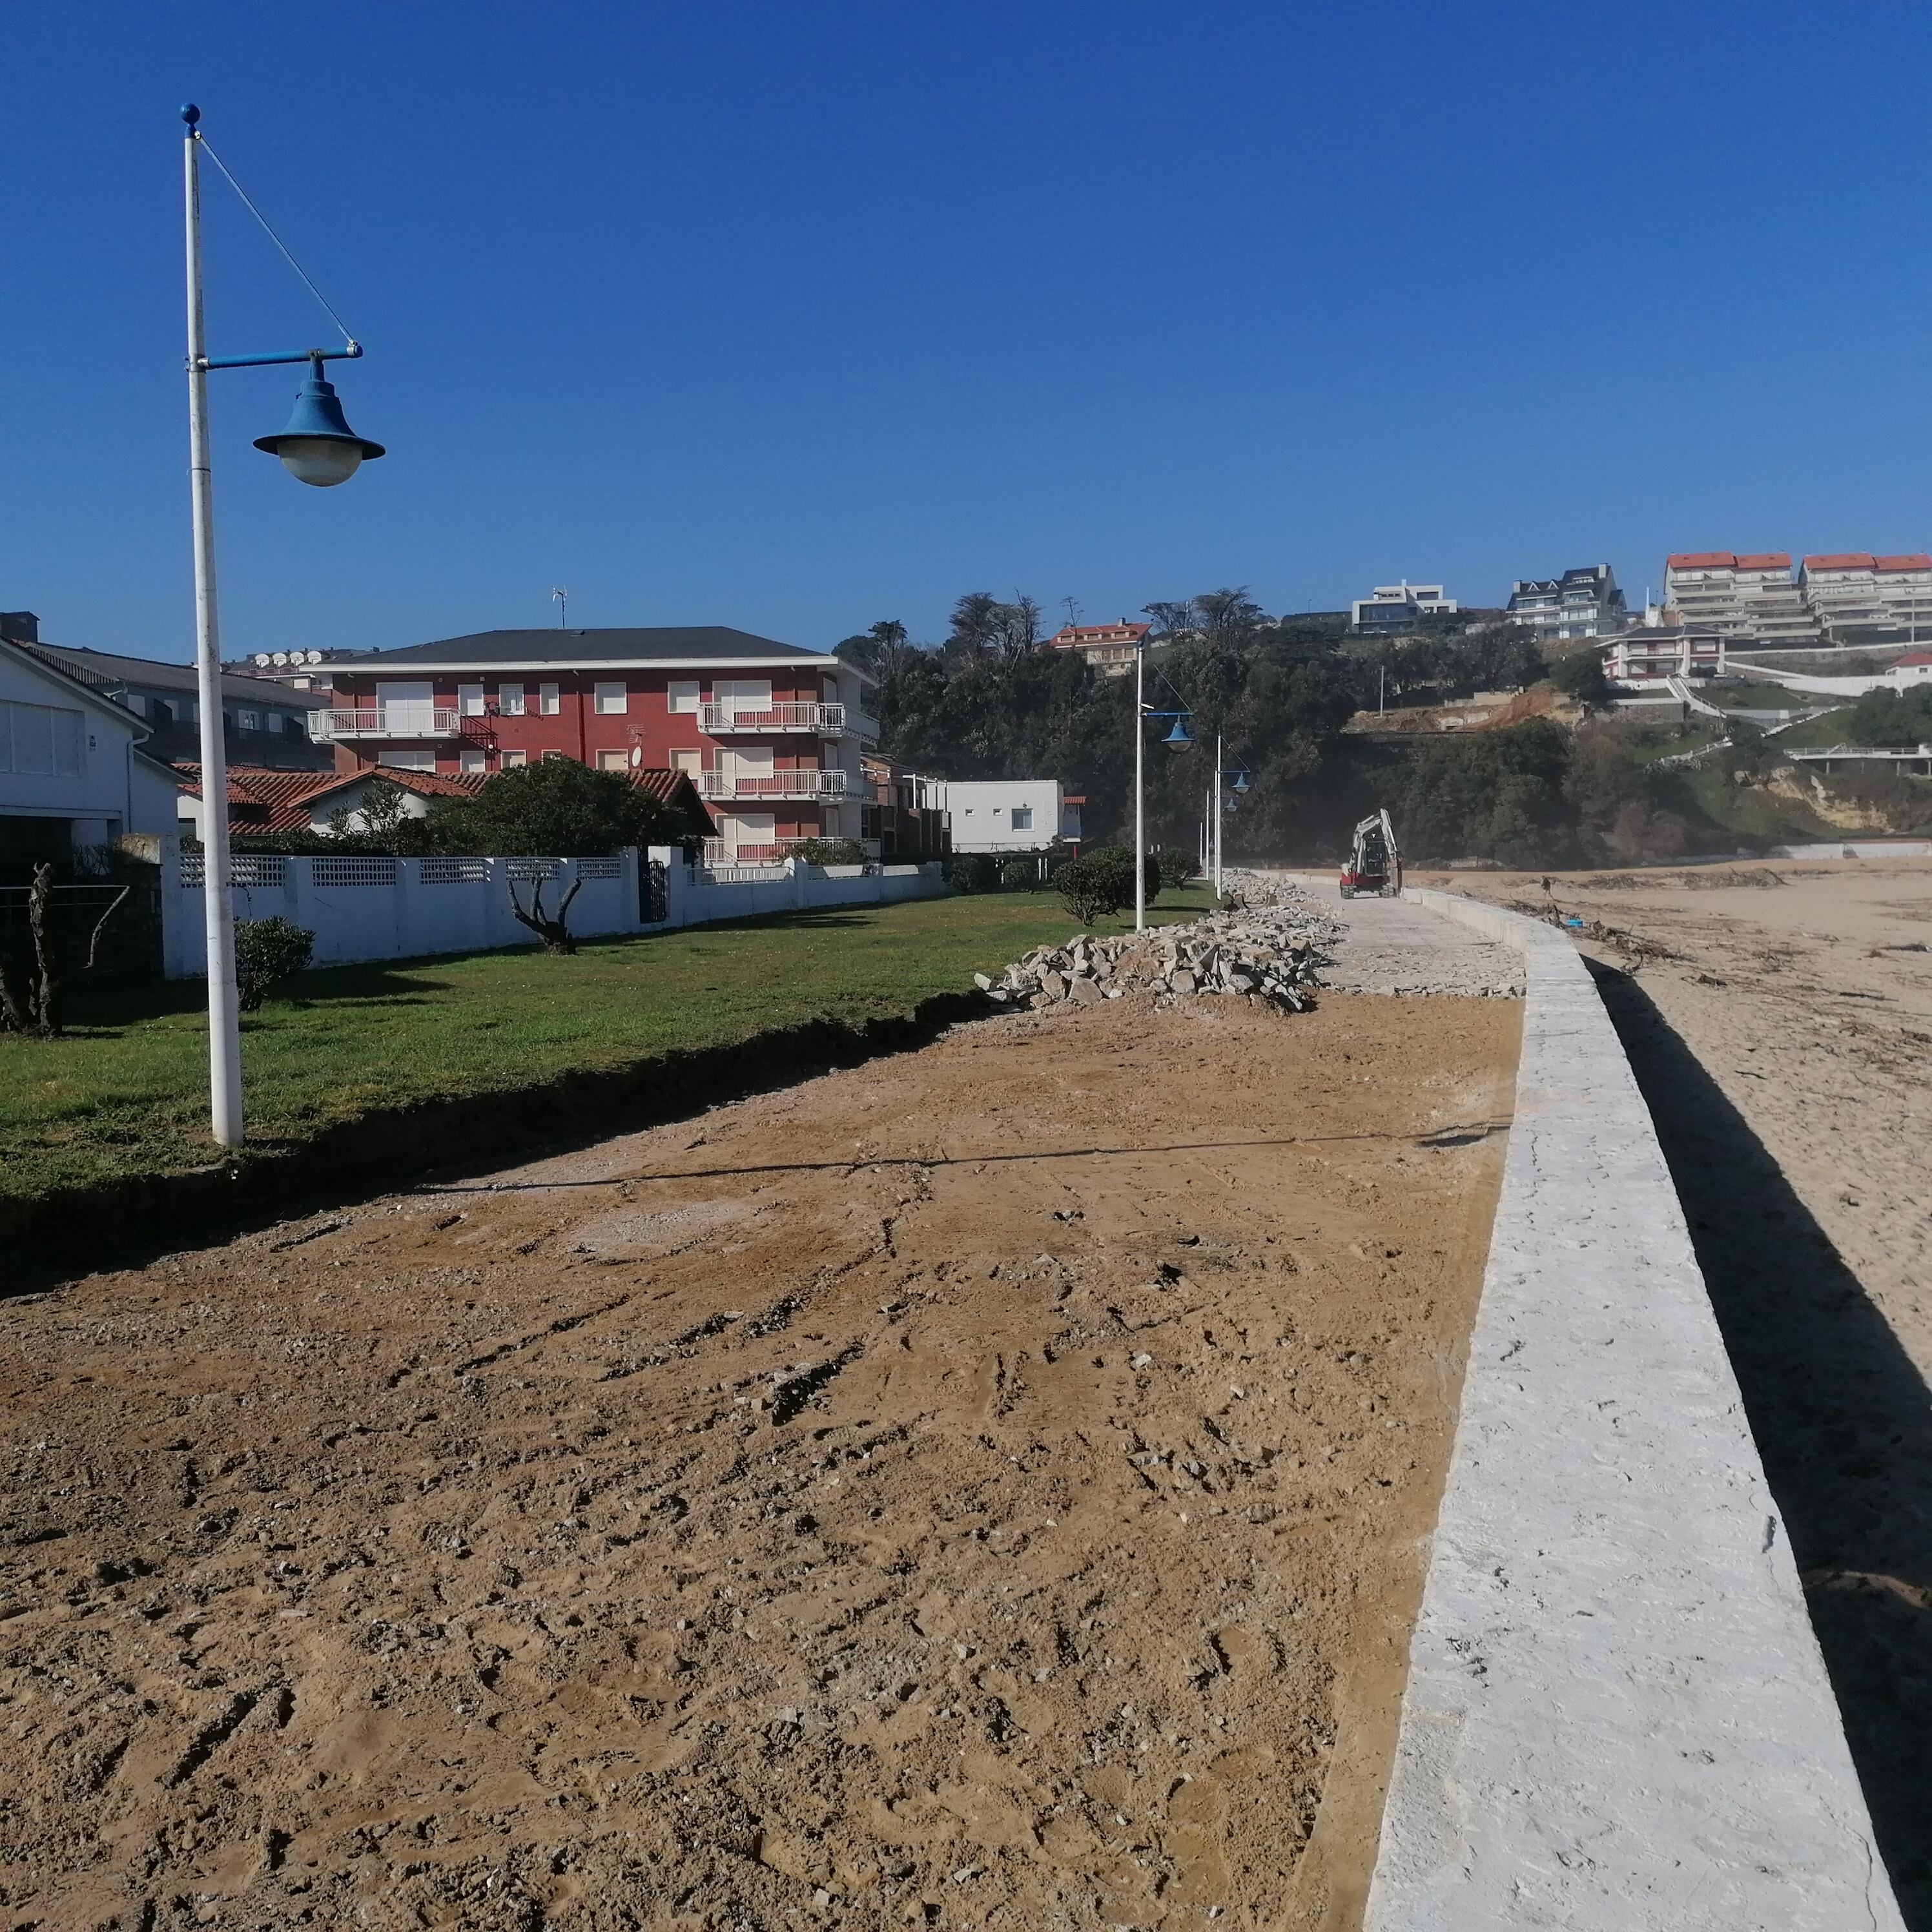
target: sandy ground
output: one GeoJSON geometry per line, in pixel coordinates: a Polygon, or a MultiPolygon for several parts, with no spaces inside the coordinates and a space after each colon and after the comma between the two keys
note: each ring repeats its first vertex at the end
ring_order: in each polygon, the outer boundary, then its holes
{"type": "Polygon", "coordinates": [[[1356,1922],[1499,1169],[1520,1004],[1333,997],[1300,1017],[1204,999],[1156,1015],[1142,1000],[962,1028],[934,1046],[500,1177],[501,1186],[390,1198],[0,1306],[0,1924],[20,1926],[1348,1926],[1356,1922]]]}
{"type": "MultiPolygon", "coordinates": [[[[1670,1157],[1768,1472],[1784,1509],[1887,1862],[1910,1924],[1932,1929],[1932,862],[1868,860],[1556,875],[1553,894],[1564,910],[1634,934],[1642,946],[1586,943],[1670,1157]]],[[[1538,878],[1457,873],[1416,878],[1504,903],[1543,902],[1538,878]]]]}

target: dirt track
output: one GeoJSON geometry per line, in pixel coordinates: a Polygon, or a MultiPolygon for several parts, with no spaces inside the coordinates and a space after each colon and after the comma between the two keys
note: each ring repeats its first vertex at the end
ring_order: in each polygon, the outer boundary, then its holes
{"type": "Polygon", "coordinates": [[[505,1190],[392,1198],[0,1307],[5,1432],[0,1462],[0,1920],[7,1926],[1345,1926],[1354,1922],[1497,1179],[1520,1008],[1514,1002],[1334,997],[1291,1019],[1214,1000],[1154,1015],[1139,1000],[962,1028],[935,1046],[517,1172],[505,1190]]]}

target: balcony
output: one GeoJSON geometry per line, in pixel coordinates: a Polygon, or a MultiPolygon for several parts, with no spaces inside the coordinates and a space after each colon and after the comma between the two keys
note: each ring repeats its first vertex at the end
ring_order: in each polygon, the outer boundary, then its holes
{"type": "Polygon", "coordinates": [[[842,736],[848,728],[846,707],[842,705],[788,701],[758,705],[734,702],[705,704],[701,708],[701,728],[706,734],[798,733],[830,736],[842,736]]]}
{"type": "Polygon", "coordinates": [[[705,770],[696,775],[701,798],[728,801],[840,799],[848,796],[848,774],[838,769],[801,768],[758,772],[705,770]]]}
{"type": "Polygon", "coordinates": [[[454,737],[460,734],[462,720],[459,710],[413,704],[364,710],[329,710],[309,713],[311,738],[322,742],[350,739],[413,740],[454,737]]]}

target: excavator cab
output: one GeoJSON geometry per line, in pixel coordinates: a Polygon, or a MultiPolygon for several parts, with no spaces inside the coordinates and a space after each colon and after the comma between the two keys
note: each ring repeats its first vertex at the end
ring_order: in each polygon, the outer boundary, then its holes
{"type": "Polygon", "coordinates": [[[1361,820],[1354,829],[1352,856],[1340,873],[1340,893],[1344,899],[1364,896],[1397,897],[1402,890],[1402,860],[1392,824],[1386,808],[1379,808],[1376,814],[1361,820]]]}

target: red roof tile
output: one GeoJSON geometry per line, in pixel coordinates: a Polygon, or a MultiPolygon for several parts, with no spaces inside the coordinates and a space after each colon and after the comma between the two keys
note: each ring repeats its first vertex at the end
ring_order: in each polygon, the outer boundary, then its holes
{"type": "Polygon", "coordinates": [[[1869,569],[1873,567],[1874,560],[1871,554],[1865,553],[1808,554],[1802,560],[1804,568],[1808,572],[1817,570],[1869,569]]]}
{"type": "Polygon", "coordinates": [[[1904,655],[1897,660],[1894,668],[1932,664],[1932,652],[1916,651],[1904,655]]]}
{"type": "Polygon", "coordinates": [[[1761,553],[1748,554],[1738,553],[1735,560],[1737,568],[1756,570],[1790,568],[1791,560],[1789,553],[1761,553]]]}
{"type": "Polygon", "coordinates": [[[1880,572],[1898,572],[1932,569],[1932,556],[1923,552],[1874,556],[1874,568],[1880,572]]]}
{"type": "Polygon", "coordinates": [[[1726,552],[1673,554],[1666,557],[1666,565],[1669,568],[1730,568],[1737,560],[1732,554],[1726,552]]]}

